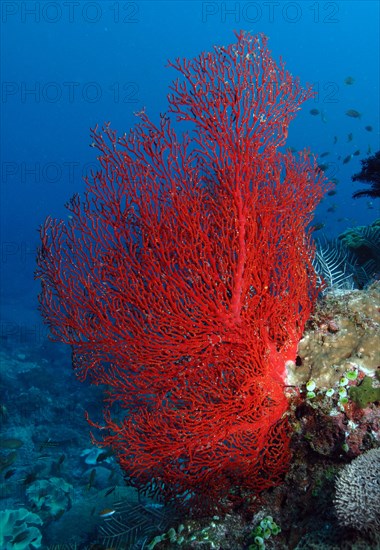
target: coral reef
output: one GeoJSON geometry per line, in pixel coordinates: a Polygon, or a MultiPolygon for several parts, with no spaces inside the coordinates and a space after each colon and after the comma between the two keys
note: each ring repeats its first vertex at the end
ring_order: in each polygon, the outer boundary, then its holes
{"type": "MultiPolygon", "coordinates": [[[[352,400],[355,403],[361,408],[365,408],[371,403],[380,402],[380,385],[369,376],[365,376],[359,385],[350,387],[349,392],[349,396],[352,400]]],[[[376,377],[379,381],[380,378],[380,369],[377,370],[376,377]]]]}
{"type": "Polygon", "coordinates": [[[380,219],[378,219],[368,226],[359,226],[348,229],[339,235],[338,239],[347,250],[349,255],[355,259],[357,264],[355,277],[359,284],[367,283],[371,280],[379,278],[380,268],[380,219]]]}
{"type": "Polygon", "coordinates": [[[361,160],[362,170],[358,173],[351,177],[353,181],[358,181],[363,182],[370,185],[370,189],[365,189],[357,191],[353,193],[353,198],[357,198],[361,197],[366,196],[373,198],[380,198],[380,150],[373,155],[365,159],[361,160]]]}
{"type": "Polygon", "coordinates": [[[343,527],[355,529],[362,532],[380,533],[380,448],[370,450],[353,460],[350,464],[346,465],[340,473],[336,483],[335,508],[340,523],[343,527]]]}
{"type": "Polygon", "coordinates": [[[42,544],[42,534],[37,526],[42,525],[42,519],[36,514],[24,508],[20,508],[16,510],[4,510],[0,511],[0,546],[2,550],[31,550],[40,548],[42,544]]]}
{"type": "Polygon", "coordinates": [[[380,283],[376,282],[367,289],[328,294],[324,296],[308,324],[298,347],[298,360],[294,363],[288,362],[288,384],[293,385],[302,385],[307,383],[310,379],[314,380],[316,387],[328,389],[336,385],[345,373],[356,368],[365,374],[373,376],[380,364],[380,348],[378,344],[380,340],[380,283]]]}
{"type": "Polygon", "coordinates": [[[61,516],[64,512],[70,508],[74,489],[72,485],[61,478],[52,477],[48,479],[39,479],[29,485],[26,491],[28,499],[33,509],[39,512],[44,519],[56,519],[61,516]]]}
{"type": "MultiPolygon", "coordinates": [[[[301,550],[372,550],[380,548],[380,542],[360,531],[340,526],[335,511],[335,480],[348,463],[365,452],[380,445],[380,411],[377,399],[379,384],[374,363],[368,362],[369,355],[366,351],[355,365],[350,365],[324,387],[319,378],[303,371],[303,365],[297,365],[302,375],[293,388],[288,388],[291,406],[289,411],[292,430],[292,460],[283,484],[261,494],[259,500],[251,491],[234,488],[234,495],[239,505],[234,513],[195,520],[176,515],[172,508],[137,495],[136,490],[125,487],[113,454],[108,450],[88,447],[86,422],[79,429],[77,402],[93,414],[101,404],[102,394],[94,401],[93,388],[75,385],[59,401],[60,409],[56,409],[59,385],[42,375],[36,376],[40,369],[34,368],[22,373],[21,384],[12,384],[13,372],[22,372],[26,358],[13,358],[14,371],[4,373],[9,382],[0,451],[3,458],[3,479],[1,490],[3,508],[17,512],[17,502],[32,492],[38,506],[38,488],[41,488],[41,502],[47,502],[56,489],[37,482],[55,477],[62,478],[74,486],[71,502],[72,507],[54,519],[44,505],[39,513],[45,523],[23,524],[17,535],[29,542],[29,527],[36,527],[43,535],[44,549],[79,549],[88,550],[98,544],[100,548],[123,547],[139,550],[155,541],[155,550],[209,548],[245,550],[254,545],[274,550],[294,549],[301,550]],[[260,535],[260,523],[271,516],[280,530],[266,539],[260,535]],[[64,416],[66,423],[59,438],[54,438],[54,429],[58,417],[64,416]],[[30,405],[26,408],[18,408],[18,400],[34,385],[34,391],[29,393],[30,405]],[[106,509],[116,511],[111,517],[103,518],[101,514],[106,509]],[[90,482],[92,470],[96,470],[96,478],[90,482]],[[44,419],[42,427],[37,423],[42,414],[44,419]],[[43,403],[43,411],[38,410],[37,403],[43,403]]],[[[370,290],[324,297],[307,326],[307,333],[323,334],[329,343],[334,341],[333,354],[339,346],[339,338],[346,339],[346,333],[340,329],[340,319],[348,319],[356,325],[360,337],[369,330],[369,341],[376,336],[378,318],[376,284],[370,290]]],[[[62,359],[53,366],[62,369],[70,358],[62,359]]],[[[347,345],[352,361],[355,355],[347,345]]],[[[6,542],[13,539],[15,535],[9,534],[6,542]]],[[[264,528],[263,534],[270,535],[264,528]]]]}

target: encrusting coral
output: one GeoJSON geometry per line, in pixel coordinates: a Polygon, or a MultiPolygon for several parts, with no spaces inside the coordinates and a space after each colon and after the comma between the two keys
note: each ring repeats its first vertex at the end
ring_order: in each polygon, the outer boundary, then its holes
{"type": "Polygon", "coordinates": [[[366,290],[357,290],[336,294],[332,293],[326,295],[308,325],[298,347],[298,359],[297,363],[288,362],[288,383],[292,385],[298,385],[306,384],[312,378],[317,388],[332,388],[346,372],[356,368],[365,374],[373,377],[380,363],[380,347],[378,343],[380,339],[380,285],[377,281],[366,290]]]}

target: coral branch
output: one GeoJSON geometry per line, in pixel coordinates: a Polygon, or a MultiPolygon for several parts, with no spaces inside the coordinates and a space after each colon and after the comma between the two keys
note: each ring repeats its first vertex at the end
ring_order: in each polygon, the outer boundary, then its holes
{"type": "Polygon", "coordinates": [[[170,63],[180,74],[169,95],[169,112],[177,116],[177,122],[162,114],[157,126],[141,111],[139,124],[120,139],[109,125],[92,133],[93,143],[99,150],[100,169],[88,179],[84,201],[75,196],[68,205],[70,218],[66,223],[48,218],[42,227],[37,276],[42,280],[41,309],[54,337],[72,346],[76,375],[107,387],[104,444],[113,446],[131,484],[160,491],[166,499],[177,499],[187,506],[219,504],[238,484],[258,492],[279,482],[290,457],[283,380],[286,360],[295,358],[296,347],[316,297],[316,281],[311,262],[313,247],[306,229],[327,186],[325,179],[307,153],[282,153],[279,147],[285,143],[289,123],[303,102],[313,94],[270,58],[266,37],[239,33],[236,43],[197,58],[170,63]],[[192,130],[178,138],[176,127],[183,125],[192,130]]]}

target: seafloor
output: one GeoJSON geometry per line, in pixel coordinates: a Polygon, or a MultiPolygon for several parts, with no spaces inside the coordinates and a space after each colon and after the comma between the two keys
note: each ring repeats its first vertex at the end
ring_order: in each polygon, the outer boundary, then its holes
{"type": "Polygon", "coordinates": [[[70,368],[70,357],[65,347],[48,341],[45,334],[26,334],[22,337],[15,330],[3,335],[2,367],[0,464],[1,477],[0,550],[45,549],[161,549],[165,548],[270,549],[380,549],[380,282],[364,290],[348,291],[325,295],[320,301],[299,345],[297,362],[288,364],[287,392],[290,402],[289,418],[292,429],[292,462],[283,484],[262,494],[259,499],[243,491],[239,507],[224,514],[192,520],[171,506],[165,506],[125,486],[123,476],[112,453],[92,446],[84,411],[97,415],[101,409],[102,389],[77,383],[70,368]]]}

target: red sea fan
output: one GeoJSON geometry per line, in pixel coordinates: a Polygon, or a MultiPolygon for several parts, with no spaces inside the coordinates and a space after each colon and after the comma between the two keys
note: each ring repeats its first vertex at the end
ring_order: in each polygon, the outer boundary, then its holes
{"type": "Polygon", "coordinates": [[[271,58],[266,37],[239,33],[236,43],[192,59],[170,63],[180,74],[169,95],[169,111],[191,131],[179,136],[168,115],[161,116],[157,126],[141,111],[141,122],[127,135],[118,138],[109,125],[93,132],[93,143],[100,151],[100,169],[88,179],[84,201],[74,196],[69,205],[69,222],[47,219],[42,229],[37,276],[42,280],[41,311],[55,338],[72,346],[76,375],[107,387],[102,443],[113,447],[130,482],[138,487],[155,489],[167,500],[176,500],[190,507],[219,505],[241,486],[257,493],[280,482],[289,460],[289,441],[284,390],[285,362],[295,358],[297,344],[316,297],[316,280],[311,263],[313,248],[307,230],[314,210],[327,188],[326,179],[306,153],[295,156],[278,150],[286,141],[289,123],[311,93],[271,58]]]}

